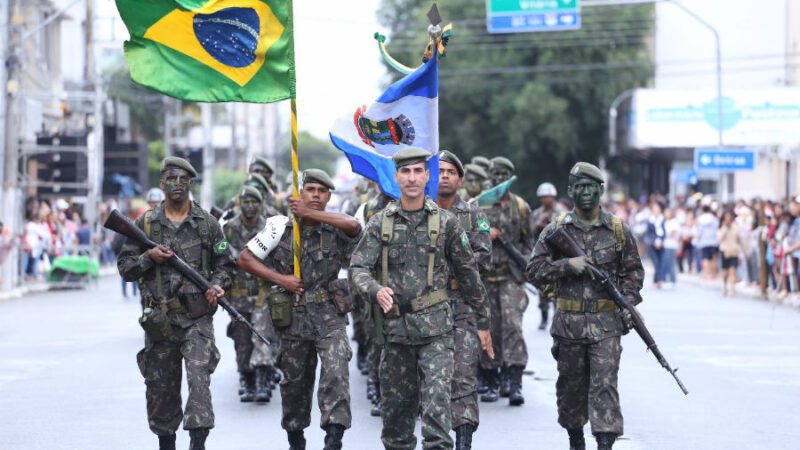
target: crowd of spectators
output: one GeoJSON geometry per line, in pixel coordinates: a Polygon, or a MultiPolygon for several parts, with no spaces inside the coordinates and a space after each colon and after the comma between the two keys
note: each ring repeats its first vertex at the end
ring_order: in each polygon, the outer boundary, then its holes
{"type": "Polygon", "coordinates": [[[781,298],[800,295],[798,280],[800,253],[800,195],[788,201],[777,201],[758,199],[744,200],[723,204],[712,197],[695,194],[683,201],[670,204],[663,196],[653,195],[644,203],[632,200],[610,204],[608,208],[627,222],[638,239],[641,254],[651,260],[653,281],[657,288],[674,289],[677,273],[692,273],[706,280],[722,280],[722,295],[735,295],[737,287],[754,287],[765,299],[773,292],[781,298]]]}

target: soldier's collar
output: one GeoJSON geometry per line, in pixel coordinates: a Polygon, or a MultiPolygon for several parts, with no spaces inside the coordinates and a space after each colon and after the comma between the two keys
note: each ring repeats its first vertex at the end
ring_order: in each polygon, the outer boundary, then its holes
{"type": "Polygon", "coordinates": [[[462,198],[457,196],[455,201],[450,209],[451,211],[455,211],[464,212],[469,211],[469,204],[464,200],[462,198]]]}
{"type": "MultiPolygon", "coordinates": [[[[604,226],[612,230],[613,224],[612,226],[613,215],[607,212],[601,207],[600,212],[600,219],[598,224],[592,226],[604,226]]],[[[576,214],[574,210],[567,213],[563,219],[563,223],[566,224],[571,223],[576,226],[580,226],[582,225],[579,221],[576,214]]]]}
{"type": "Polygon", "coordinates": [[[432,198],[431,198],[427,196],[425,197],[424,208],[429,212],[434,211],[439,209],[438,205],[434,202],[432,198]]]}

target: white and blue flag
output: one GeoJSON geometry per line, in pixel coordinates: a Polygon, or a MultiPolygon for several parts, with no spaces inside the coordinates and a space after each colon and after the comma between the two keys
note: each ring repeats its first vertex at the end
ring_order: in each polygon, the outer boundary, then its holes
{"type": "Polygon", "coordinates": [[[395,167],[391,158],[394,153],[406,147],[416,147],[429,151],[432,156],[427,164],[432,173],[425,192],[435,199],[438,187],[438,159],[439,147],[438,124],[438,62],[435,56],[413,72],[393,84],[371,105],[357,108],[355,112],[337,119],[330,132],[332,143],[347,155],[353,171],[377,183],[382,192],[395,198],[399,198],[399,188],[394,179],[395,167]]]}

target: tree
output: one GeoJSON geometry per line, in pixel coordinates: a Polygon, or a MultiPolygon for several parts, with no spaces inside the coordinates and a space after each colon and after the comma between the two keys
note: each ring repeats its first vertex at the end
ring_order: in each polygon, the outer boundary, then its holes
{"type": "MultiPolygon", "coordinates": [[[[332,175],[335,168],[335,162],[343,154],[335,149],[329,139],[321,140],[306,131],[299,131],[298,136],[299,147],[298,151],[299,165],[301,171],[310,168],[317,168],[325,171],[332,175]]],[[[291,148],[287,145],[280,150],[279,161],[291,161],[290,157],[291,148]]],[[[284,139],[283,142],[288,142],[288,139],[284,139]]],[[[287,167],[291,170],[290,166],[287,167]]]]}
{"type": "MultiPolygon", "coordinates": [[[[647,5],[594,7],[584,10],[582,29],[575,31],[489,35],[485,28],[485,5],[484,1],[452,0],[439,5],[443,19],[453,22],[455,34],[440,65],[439,111],[441,148],[452,150],[466,162],[476,155],[509,157],[515,164],[518,174],[525,174],[513,189],[531,200],[539,183],[549,181],[564,189],[571,166],[580,160],[596,163],[607,147],[607,109],[616,95],[629,88],[644,86],[652,79],[653,67],[650,46],[653,24],[653,6],[647,5]]],[[[431,2],[419,0],[383,0],[378,18],[390,31],[387,46],[395,58],[411,66],[418,65],[426,40],[427,13],[431,2]]],[[[393,80],[402,74],[392,73],[393,80]]]]}

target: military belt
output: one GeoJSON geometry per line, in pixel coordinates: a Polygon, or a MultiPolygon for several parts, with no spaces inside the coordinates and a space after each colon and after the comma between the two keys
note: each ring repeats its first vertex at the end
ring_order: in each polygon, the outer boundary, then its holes
{"type": "Polygon", "coordinates": [[[183,314],[188,313],[186,309],[181,303],[178,297],[173,297],[165,301],[161,302],[153,300],[150,305],[151,307],[156,306],[160,308],[164,314],[183,314]]]}
{"type": "Polygon", "coordinates": [[[559,311],[570,312],[590,312],[590,313],[615,311],[619,308],[613,300],[605,299],[600,299],[587,302],[580,300],[558,298],[556,301],[556,306],[559,311]]]}
{"type": "Polygon", "coordinates": [[[305,292],[302,297],[301,303],[315,303],[322,304],[326,303],[330,300],[330,296],[326,288],[322,288],[312,292],[305,292]]]}
{"type": "Polygon", "coordinates": [[[388,317],[399,317],[400,315],[417,312],[449,300],[449,296],[446,289],[439,289],[428,294],[415,298],[408,302],[399,301],[395,305],[386,316],[388,317]]]}

